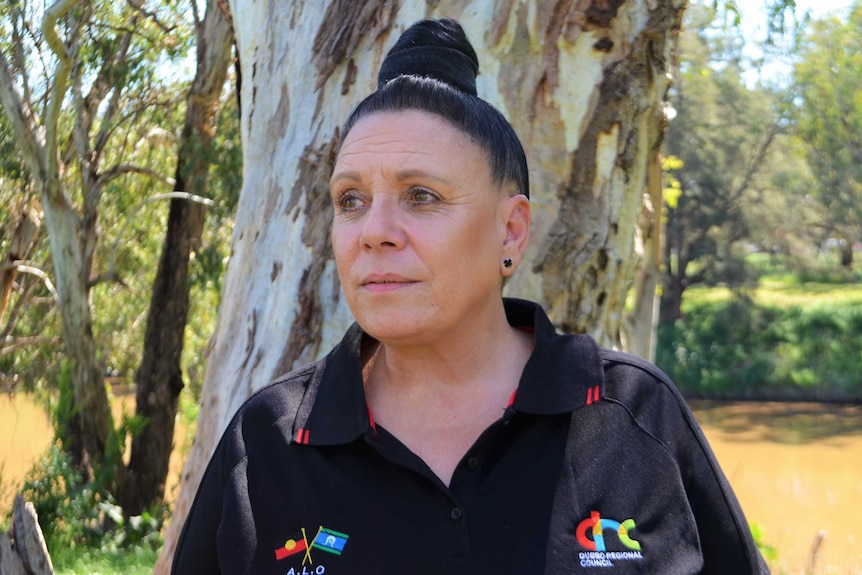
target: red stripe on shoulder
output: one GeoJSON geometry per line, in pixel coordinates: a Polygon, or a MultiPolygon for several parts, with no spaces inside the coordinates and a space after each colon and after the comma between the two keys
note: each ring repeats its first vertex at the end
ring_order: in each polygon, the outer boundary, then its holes
{"type": "Polygon", "coordinates": [[[295,441],[300,444],[307,445],[309,440],[309,430],[302,428],[298,428],[296,436],[295,441]]]}

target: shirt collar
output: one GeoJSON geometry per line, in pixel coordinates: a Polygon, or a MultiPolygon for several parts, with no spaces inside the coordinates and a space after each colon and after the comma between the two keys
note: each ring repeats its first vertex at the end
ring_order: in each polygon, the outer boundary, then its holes
{"type": "MultiPolygon", "coordinates": [[[[598,347],[590,335],[558,335],[551,321],[539,305],[525,300],[503,299],[509,325],[534,333],[535,348],[524,369],[512,407],[517,412],[538,415],[546,415],[568,413],[599,400],[603,393],[604,373],[598,347]]],[[[367,433],[372,425],[366,402],[361,372],[361,347],[370,338],[355,324],[349,328],[341,342],[318,364],[306,389],[295,420],[292,437],[295,442],[316,445],[334,445],[348,443],[367,433]]]]}

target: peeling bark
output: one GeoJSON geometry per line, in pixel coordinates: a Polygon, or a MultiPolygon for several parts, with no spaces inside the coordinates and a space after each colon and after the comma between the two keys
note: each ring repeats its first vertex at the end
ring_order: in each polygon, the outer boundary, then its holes
{"type": "Polygon", "coordinates": [[[342,65],[348,56],[354,52],[362,41],[369,38],[376,39],[382,34],[389,31],[399,8],[399,0],[380,0],[369,2],[357,2],[353,0],[332,0],[327,8],[313,44],[313,60],[318,72],[315,88],[319,89],[325,84],[335,70],[342,65]]]}
{"type": "Polygon", "coordinates": [[[323,307],[332,305],[333,301],[338,302],[339,291],[329,294],[319,294],[320,281],[327,269],[327,263],[333,259],[330,235],[332,220],[331,202],[328,185],[337,152],[338,138],[337,134],[319,150],[306,150],[292,194],[306,196],[304,220],[316,222],[303,228],[302,243],[321,256],[312,261],[304,271],[299,282],[297,300],[299,308],[292,323],[282,357],[277,364],[276,373],[285,373],[295,366],[310,362],[319,356],[324,316],[323,307]]]}
{"type": "Polygon", "coordinates": [[[499,58],[509,51],[516,60],[528,56],[527,46],[542,54],[543,66],[513,80],[511,68],[501,80],[501,100],[526,144],[536,187],[533,247],[527,252],[533,273],[517,274],[510,283],[508,291],[542,299],[557,327],[566,332],[591,332],[602,344],[620,347],[625,301],[636,262],[634,236],[647,186],[647,168],[656,156],[663,134],[661,104],[669,84],[669,55],[675,29],[680,25],[682,2],[653,2],[651,8],[635,2],[538,2],[534,24],[515,9],[506,25],[498,21],[494,47],[499,58]],[[536,43],[539,29],[553,31],[561,40],[536,43]],[[572,73],[578,75],[577,89],[567,82],[572,73]],[[530,43],[515,40],[520,30],[530,43]],[[537,95],[528,99],[525,83],[537,95]]]}

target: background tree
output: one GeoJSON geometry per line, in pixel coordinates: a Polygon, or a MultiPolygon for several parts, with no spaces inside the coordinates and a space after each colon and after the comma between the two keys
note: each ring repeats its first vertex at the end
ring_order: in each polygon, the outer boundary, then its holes
{"type": "Polygon", "coordinates": [[[794,73],[796,116],[799,134],[806,144],[805,153],[815,181],[810,194],[824,206],[825,217],[818,224],[833,238],[839,240],[842,266],[852,267],[854,246],[862,239],[862,89],[858,80],[862,71],[862,53],[858,50],[862,39],[862,5],[857,1],[853,5],[846,20],[833,17],[813,22],[802,40],[794,73]]]}
{"type": "Polygon", "coordinates": [[[100,347],[92,307],[108,292],[103,286],[127,286],[127,268],[117,264],[117,245],[99,241],[106,214],[116,222],[127,207],[140,203],[140,194],[151,195],[153,187],[173,184],[162,168],[171,148],[170,125],[175,114],[177,94],[162,70],[185,52],[188,35],[181,12],[149,13],[141,2],[114,3],[61,0],[46,8],[37,3],[19,2],[4,4],[0,11],[0,22],[8,33],[0,47],[0,100],[31,188],[44,212],[62,329],[62,339],[69,367],[60,374],[69,373],[68,410],[62,412],[59,436],[67,450],[86,468],[99,463],[90,471],[98,471],[105,486],[112,486],[111,464],[118,464],[124,437],[113,425],[104,381],[108,354],[100,347]]]}
{"type": "Polygon", "coordinates": [[[126,514],[139,515],[149,506],[163,499],[172,448],[179,395],[184,386],[182,368],[185,333],[190,304],[189,262],[191,254],[199,249],[206,208],[202,201],[189,199],[206,193],[208,174],[213,155],[215,122],[228,69],[232,44],[232,30],[226,8],[217,0],[210,0],[203,19],[194,11],[196,35],[196,73],[187,97],[185,119],[179,141],[175,191],[182,192],[172,199],[162,253],[152,291],[142,360],[136,383],[136,416],[146,419],[145,427],[133,437],[130,459],[120,484],[118,501],[126,514]]]}
{"type": "Polygon", "coordinates": [[[766,89],[746,87],[742,74],[740,47],[734,30],[721,32],[709,24],[714,20],[711,12],[698,5],[688,13],[689,22],[680,39],[680,58],[683,62],[671,93],[671,103],[677,114],[669,126],[666,142],[671,193],[666,194],[665,279],[661,305],[662,320],[671,321],[680,318],[683,291],[693,284],[722,282],[742,286],[748,278],[743,257],[751,247],[751,230],[748,214],[751,206],[759,201],[760,180],[766,177],[769,153],[780,130],[772,99],[766,89]]]}

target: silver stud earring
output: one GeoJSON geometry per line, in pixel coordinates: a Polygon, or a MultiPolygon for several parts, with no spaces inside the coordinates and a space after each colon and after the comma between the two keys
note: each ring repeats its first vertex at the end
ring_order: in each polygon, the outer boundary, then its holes
{"type": "Polygon", "coordinates": [[[503,263],[504,267],[507,268],[511,268],[513,264],[513,263],[512,259],[507,257],[508,258],[504,258],[503,263]]]}

